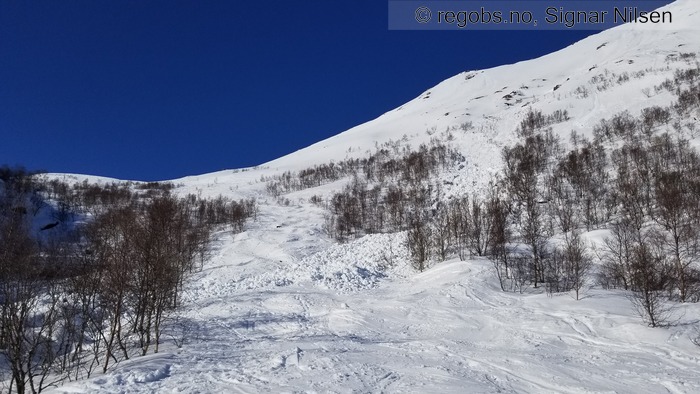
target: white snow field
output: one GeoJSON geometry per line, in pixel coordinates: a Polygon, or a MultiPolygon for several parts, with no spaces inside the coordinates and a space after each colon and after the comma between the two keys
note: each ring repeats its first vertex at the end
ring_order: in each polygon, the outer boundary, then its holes
{"type": "MultiPolygon", "coordinates": [[[[672,95],[652,89],[679,69],[694,67],[698,59],[680,53],[700,54],[700,0],[680,0],[666,7],[674,15],[671,26],[627,25],[606,31],[545,57],[487,70],[462,73],[441,83],[410,102],[368,123],[256,168],[227,171],[176,180],[177,192],[237,198],[255,197],[261,205],[258,217],[240,234],[218,233],[211,259],[190,279],[181,311],[159,353],[122,362],[106,374],[96,374],[88,380],[68,383],[51,391],[59,393],[242,393],[276,392],[553,393],[700,393],[700,347],[695,346],[700,308],[695,304],[676,304],[677,325],[667,328],[648,328],[636,314],[624,292],[603,290],[591,283],[584,291],[582,300],[576,301],[573,294],[548,295],[532,289],[523,294],[501,292],[488,260],[450,261],[435,264],[421,274],[410,268],[401,233],[372,235],[338,246],[324,231],[324,210],[308,201],[312,195],[327,196],[343,187],[345,180],[285,195],[289,206],[268,195],[261,177],[350,157],[362,157],[386,141],[404,139],[415,146],[432,138],[449,138],[468,160],[464,169],[440,175],[450,182],[446,194],[477,192],[500,166],[501,147],[517,142],[515,128],[532,107],[546,113],[567,109],[571,120],[553,126],[565,142],[572,129],[587,136],[596,122],[626,109],[636,116],[643,107],[670,104],[672,95]]],[[[683,129],[693,139],[692,129],[683,129]]]]}

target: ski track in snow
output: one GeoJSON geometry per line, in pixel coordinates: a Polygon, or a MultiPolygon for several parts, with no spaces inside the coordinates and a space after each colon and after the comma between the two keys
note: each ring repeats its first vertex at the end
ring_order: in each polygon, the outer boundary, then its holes
{"type": "MultiPolygon", "coordinates": [[[[330,241],[323,230],[324,210],[307,202],[311,195],[327,196],[344,185],[343,181],[286,195],[290,206],[280,205],[265,193],[262,177],[373,151],[375,143],[406,138],[414,145],[430,140],[425,130],[433,127],[442,138],[444,130],[470,120],[473,129],[453,132],[453,142],[468,159],[464,168],[442,174],[446,196],[477,192],[500,165],[500,149],[518,140],[513,132],[531,105],[546,114],[558,109],[568,110],[572,120],[552,127],[565,141],[571,129],[590,136],[591,124],[625,109],[636,115],[644,107],[669,104],[670,96],[663,93],[644,99],[640,92],[672,75],[673,69],[658,71],[669,53],[700,51],[697,33],[700,15],[695,0],[681,0],[672,5],[678,32],[646,31],[644,27],[625,26],[595,35],[559,52],[534,60],[453,77],[407,104],[368,123],[257,168],[244,171],[228,171],[181,179],[179,192],[258,199],[261,214],[241,234],[219,233],[202,271],[194,274],[186,289],[179,323],[190,328],[181,349],[167,338],[159,353],[122,362],[112,371],[53,389],[56,393],[256,393],[260,392],[581,393],[700,393],[700,351],[689,339],[696,334],[698,304],[678,305],[679,326],[653,329],[644,326],[622,292],[587,289],[579,302],[571,294],[545,295],[531,289],[524,294],[502,293],[487,260],[447,261],[418,274],[410,268],[402,243],[404,234],[371,235],[342,246],[330,241]],[[618,73],[654,69],[644,78],[598,92],[590,82],[593,76],[608,69],[618,73]],[[518,105],[505,104],[503,95],[518,89],[524,92],[518,105]],[[586,98],[575,96],[577,86],[587,86],[592,94],[586,98]]],[[[63,175],[79,182],[85,176],[63,175]]],[[[676,68],[690,67],[682,62],[670,65],[676,68]]]]}

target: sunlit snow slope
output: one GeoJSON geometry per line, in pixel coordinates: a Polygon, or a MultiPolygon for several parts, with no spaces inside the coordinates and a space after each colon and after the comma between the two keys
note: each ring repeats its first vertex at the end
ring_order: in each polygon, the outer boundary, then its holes
{"type": "Polygon", "coordinates": [[[536,59],[486,70],[465,72],[442,82],[401,107],[343,133],[256,168],[226,171],[176,180],[178,193],[200,193],[205,196],[254,197],[260,202],[260,215],[242,234],[219,233],[212,259],[189,282],[183,312],[173,327],[184,328],[186,342],[180,349],[170,340],[160,353],[123,362],[109,373],[57,388],[56,392],[197,392],[202,393],[255,392],[419,392],[423,393],[504,392],[579,392],[700,393],[700,349],[691,343],[700,309],[693,304],[678,307],[679,325],[666,329],[648,329],[634,312],[623,293],[591,288],[579,302],[567,293],[553,297],[538,293],[518,294],[500,292],[488,261],[447,261],[417,275],[409,266],[400,233],[370,236],[339,246],[325,236],[323,209],[308,202],[310,195],[327,195],[343,186],[343,181],[285,195],[289,206],[268,195],[260,178],[348,157],[363,157],[385,141],[405,139],[414,146],[434,138],[446,139],[450,136],[467,159],[466,167],[451,176],[453,192],[470,192],[484,184],[500,166],[500,149],[516,142],[515,128],[532,107],[546,113],[567,109],[571,120],[553,126],[565,141],[572,130],[588,136],[594,123],[626,109],[636,116],[643,107],[669,104],[673,98],[667,92],[655,93],[653,87],[673,75],[674,69],[692,67],[679,53],[700,53],[700,0],[680,0],[666,7],[673,12],[673,25],[663,28],[631,24],[597,34],[558,52],[536,59]],[[617,82],[627,72],[628,81],[617,82]]]}

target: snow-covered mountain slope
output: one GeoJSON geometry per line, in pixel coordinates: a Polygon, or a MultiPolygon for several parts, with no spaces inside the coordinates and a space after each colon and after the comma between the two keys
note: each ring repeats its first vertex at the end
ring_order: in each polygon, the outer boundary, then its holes
{"type": "MultiPolygon", "coordinates": [[[[467,179],[483,179],[500,167],[500,154],[502,147],[514,144],[517,140],[514,131],[525,115],[532,109],[548,114],[558,110],[567,110],[571,120],[553,126],[566,142],[571,130],[589,136],[594,123],[625,110],[637,116],[641,109],[655,105],[668,105],[672,98],[668,92],[655,93],[653,88],[674,74],[675,69],[693,67],[698,58],[681,59],[684,53],[697,55],[700,51],[700,9],[694,0],[680,0],[660,9],[672,11],[673,23],[665,26],[637,24],[626,24],[589,37],[557,52],[535,59],[485,70],[464,72],[446,80],[407,103],[375,119],[293,153],[261,165],[257,170],[264,174],[294,170],[351,157],[364,157],[380,143],[404,139],[415,146],[450,129],[456,144],[468,159],[467,179]]],[[[231,176],[230,170],[182,179],[186,184],[204,186],[214,183],[237,184],[250,180],[256,176],[231,176]]]]}
{"type": "Polygon", "coordinates": [[[237,198],[255,197],[260,204],[260,216],[240,234],[219,233],[213,256],[188,284],[183,310],[168,332],[172,335],[160,353],[123,362],[109,373],[57,388],[55,392],[442,392],[584,392],[687,393],[700,392],[700,348],[693,345],[700,308],[695,304],[679,305],[676,312],[680,324],[666,329],[650,329],[639,320],[624,293],[589,288],[580,302],[568,294],[551,297],[535,292],[521,295],[501,292],[487,260],[448,261],[417,275],[409,266],[400,234],[372,235],[340,246],[324,235],[324,210],[308,201],[312,195],[326,196],[343,186],[341,181],[284,195],[285,203],[266,193],[263,178],[349,157],[362,157],[384,142],[402,140],[415,146],[432,138],[449,139],[467,158],[466,167],[454,176],[455,189],[468,193],[487,182],[490,175],[501,167],[500,149],[517,141],[515,129],[531,108],[547,114],[565,109],[571,119],[552,126],[565,140],[572,130],[588,136],[594,124],[625,109],[636,115],[645,107],[671,104],[671,94],[652,89],[679,69],[693,67],[700,53],[700,1],[680,0],[666,7],[674,13],[672,26],[626,25],[597,34],[558,52],[536,59],[481,71],[466,72],[442,82],[401,107],[343,133],[256,168],[226,171],[175,180],[178,192],[237,198]]]}

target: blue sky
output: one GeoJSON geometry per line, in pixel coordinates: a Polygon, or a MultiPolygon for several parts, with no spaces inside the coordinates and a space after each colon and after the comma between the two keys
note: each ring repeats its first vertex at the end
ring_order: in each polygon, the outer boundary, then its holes
{"type": "Polygon", "coordinates": [[[0,164],[20,164],[32,169],[100,175],[124,179],[159,180],[260,164],[301,148],[373,118],[408,101],[439,82],[462,71],[490,67],[536,57],[567,46],[593,32],[559,31],[522,32],[510,31],[388,31],[386,0],[261,1],[164,0],[76,0],[68,1],[0,0],[0,164]]]}

